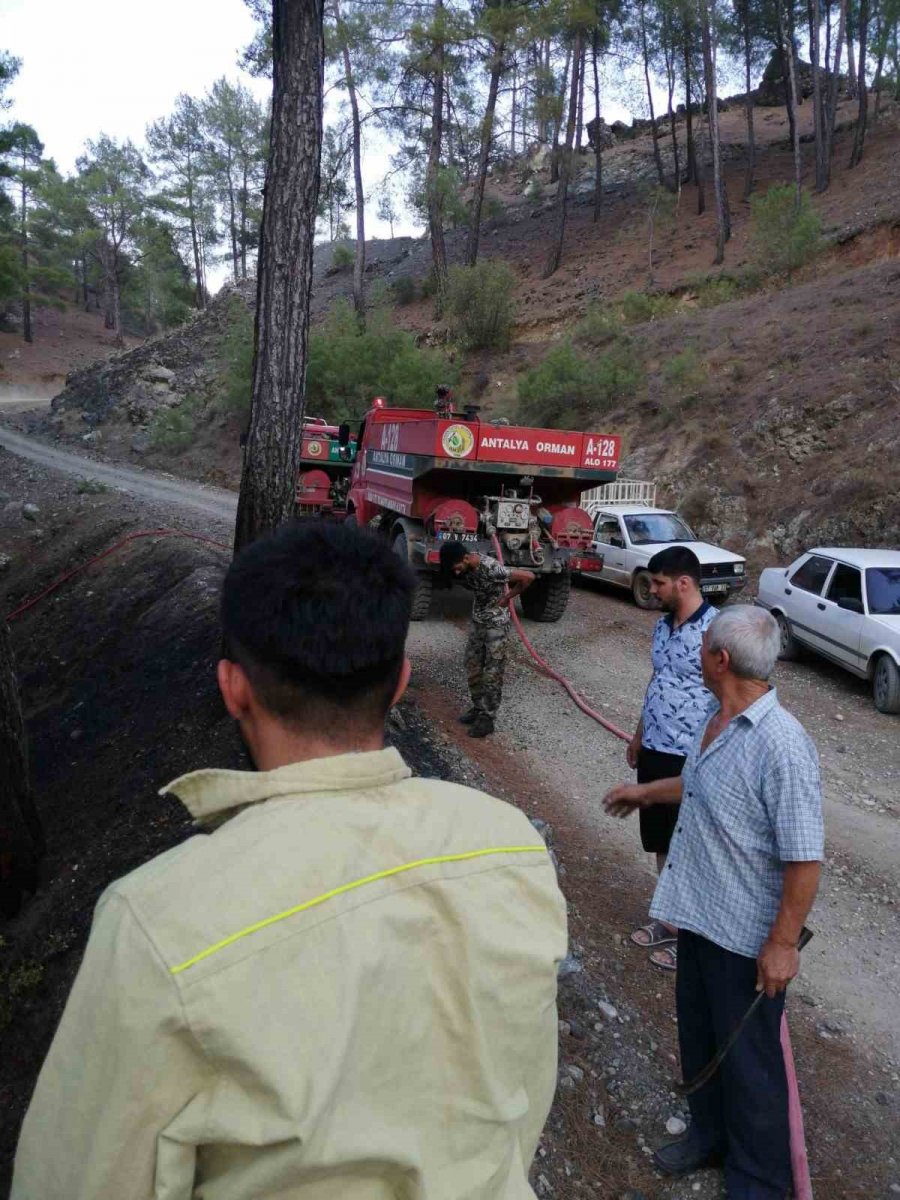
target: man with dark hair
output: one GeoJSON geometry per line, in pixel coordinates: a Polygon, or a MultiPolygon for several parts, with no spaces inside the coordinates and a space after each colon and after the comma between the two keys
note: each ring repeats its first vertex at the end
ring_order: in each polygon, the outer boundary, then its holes
{"type": "Polygon", "coordinates": [[[510,610],[511,602],[535,580],[534,573],[525,569],[508,568],[493,557],[468,550],[463,542],[445,540],[440,549],[441,573],[474,593],[471,626],[465,652],[465,666],[472,705],[458,720],[470,727],[469,736],[478,738],[494,733],[496,715],[500,705],[511,623],[510,610]]]}
{"type": "Polygon", "coordinates": [[[566,951],[566,909],[545,845],[523,813],[468,787],[413,777],[397,751],[384,748],[384,718],[409,681],[405,644],[415,579],[385,541],[358,530],[310,520],[250,545],[234,560],[224,583],[221,611],[226,650],[217,672],[223,700],[246,742],[257,771],[202,770],[183,776],[163,790],[177,795],[206,830],[112,885],[99,901],[86,953],[22,1129],[12,1194],[14,1200],[147,1200],[160,1196],[282,1197],[286,1200],[383,1200],[395,1196],[530,1196],[527,1175],[556,1086],[556,968],[566,951]]]}
{"type": "MultiPolygon", "coordinates": [[[[702,679],[700,656],[703,634],[717,612],[700,593],[701,567],[695,554],[685,545],[673,545],[654,554],[648,565],[652,591],[666,615],[659,619],[653,633],[651,654],[653,674],[646,693],[641,719],[626,752],[629,767],[636,768],[639,785],[680,775],[690,747],[713,699],[702,679]]],[[[651,805],[640,810],[640,832],[643,850],[655,854],[658,874],[663,870],[678,812],[669,805],[651,805]]],[[[662,970],[675,970],[677,962],[677,928],[661,920],[652,919],[631,934],[633,943],[650,950],[650,961],[662,970]]]]}

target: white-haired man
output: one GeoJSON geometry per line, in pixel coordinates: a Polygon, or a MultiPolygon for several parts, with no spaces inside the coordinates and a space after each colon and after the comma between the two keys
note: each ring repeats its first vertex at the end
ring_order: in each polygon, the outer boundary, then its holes
{"type": "Polygon", "coordinates": [[[718,614],[704,636],[701,658],[704,681],[718,702],[690,751],[681,778],[614,788],[603,801],[610,814],[624,816],[651,803],[681,804],[669,856],[654,896],[651,915],[679,927],[676,997],[682,1069],[686,1081],[700,1072],[729,1037],[760,989],[767,994],[713,1079],[690,1097],[692,1125],[684,1138],[658,1150],[654,1163],[667,1173],[682,1174],[724,1158],[728,1200],[783,1200],[791,1184],[787,1086],[779,1034],[786,987],[799,969],[798,939],[817,892],[824,838],[818,763],[815,747],[798,722],[781,707],[769,680],[779,651],[779,630],[769,612],[749,606],[733,606],[718,614]]]}

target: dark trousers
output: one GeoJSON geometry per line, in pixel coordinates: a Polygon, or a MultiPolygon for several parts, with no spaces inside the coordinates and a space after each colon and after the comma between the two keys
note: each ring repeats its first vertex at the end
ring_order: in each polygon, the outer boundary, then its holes
{"type": "MultiPolygon", "coordinates": [[[[728,1200],[783,1200],[792,1183],[786,1075],[779,1035],[785,997],[783,992],[774,999],[764,999],[713,1079],[689,1098],[693,1132],[707,1149],[724,1151],[728,1200]]],[[[756,995],[756,960],[728,951],[690,931],[678,931],[676,996],[682,1071],[686,1082],[701,1071],[736,1027],[756,995]]]]}
{"type": "MultiPolygon", "coordinates": [[[[645,851],[653,853],[667,853],[679,815],[679,805],[657,804],[639,809],[639,824],[642,846],[645,851]]],[[[641,745],[637,762],[637,780],[639,784],[680,776],[686,760],[684,756],[660,752],[641,745]]]]}

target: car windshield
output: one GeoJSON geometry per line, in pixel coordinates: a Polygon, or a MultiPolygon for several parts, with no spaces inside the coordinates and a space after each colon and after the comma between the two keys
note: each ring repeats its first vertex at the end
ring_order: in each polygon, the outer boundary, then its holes
{"type": "Polygon", "coordinates": [[[866,584],[869,612],[874,615],[900,615],[900,567],[884,567],[866,569],[866,584]]]}
{"type": "Polygon", "coordinates": [[[659,543],[682,542],[696,541],[695,535],[685,523],[673,513],[642,513],[623,517],[632,545],[645,545],[659,543]]]}

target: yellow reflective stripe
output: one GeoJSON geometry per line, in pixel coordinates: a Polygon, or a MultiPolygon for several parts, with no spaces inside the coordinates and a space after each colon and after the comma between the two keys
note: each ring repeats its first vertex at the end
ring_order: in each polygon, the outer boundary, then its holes
{"type": "Polygon", "coordinates": [[[312,908],[340,895],[372,883],[425,866],[465,861],[492,855],[526,853],[546,853],[546,846],[528,845],[486,848],[462,853],[425,858],[381,871],[337,887],[303,903],[255,923],[218,942],[178,965],[170,968],[170,973],[177,974],[243,938],[294,915],[312,908]]]}

